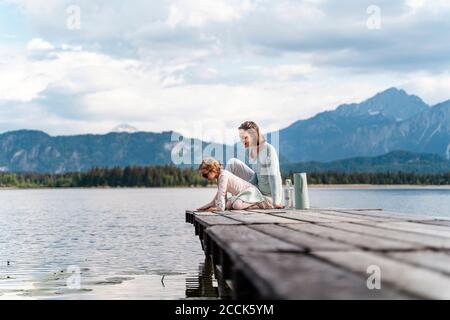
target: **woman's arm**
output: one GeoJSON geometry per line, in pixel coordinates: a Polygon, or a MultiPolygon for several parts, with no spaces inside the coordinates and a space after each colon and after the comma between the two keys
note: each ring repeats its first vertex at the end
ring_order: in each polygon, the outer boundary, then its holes
{"type": "Polygon", "coordinates": [[[274,175],[270,175],[269,178],[269,183],[271,191],[272,197],[272,202],[274,206],[276,209],[283,208],[282,201],[282,183],[278,182],[281,180],[278,176],[274,175]]]}
{"type": "Polygon", "coordinates": [[[268,144],[267,165],[268,163],[268,177],[269,185],[271,190],[272,200],[275,208],[283,208],[282,201],[282,181],[280,169],[279,160],[276,151],[274,147],[268,144]]]}

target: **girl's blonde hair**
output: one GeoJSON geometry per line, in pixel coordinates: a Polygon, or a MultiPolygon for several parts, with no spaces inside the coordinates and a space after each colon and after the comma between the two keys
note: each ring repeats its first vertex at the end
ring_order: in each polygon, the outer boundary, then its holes
{"type": "Polygon", "coordinates": [[[208,158],[203,160],[199,167],[198,171],[204,170],[208,172],[213,172],[218,173],[222,170],[222,166],[219,161],[216,160],[211,158],[208,158]]]}

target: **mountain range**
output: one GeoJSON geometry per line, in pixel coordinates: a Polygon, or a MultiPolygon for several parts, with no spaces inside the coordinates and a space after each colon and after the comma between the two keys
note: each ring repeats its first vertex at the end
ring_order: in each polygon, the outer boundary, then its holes
{"type": "MultiPolygon", "coordinates": [[[[339,106],[334,110],[320,113],[308,119],[298,121],[279,131],[279,142],[280,159],[284,167],[294,167],[299,163],[306,163],[313,168],[320,163],[328,163],[331,168],[342,166],[346,170],[357,167],[357,162],[364,158],[376,157],[385,154],[391,154],[384,159],[390,159],[393,168],[399,169],[408,167],[407,162],[400,166],[401,161],[408,161],[422,153],[432,155],[423,155],[415,165],[423,165],[432,171],[435,166],[441,168],[444,162],[450,160],[450,100],[430,107],[418,97],[396,88],[390,88],[360,103],[346,104],[339,106]],[[342,163],[338,161],[355,157],[360,160],[352,160],[342,163]],[[407,153],[390,153],[399,149],[407,153]]],[[[183,142],[172,141],[174,132],[170,131],[160,133],[146,132],[135,132],[135,128],[123,125],[116,132],[100,135],[51,136],[41,131],[23,130],[8,132],[0,134],[0,171],[25,172],[44,172],[59,173],[73,171],[83,171],[96,166],[106,167],[134,165],[156,165],[171,164],[172,153],[177,151],[183,142]]],[[[208,145],[205,141],[193,140],[192,144],[182,146],[189,149],[208,145]]],[[[217,147],[227,148],[221,144],[212,144],[217,147]]],[[[384,168],[389,167],[389,163],[383,163],[384,168]]]]}
{"type": "Polygon", "coordinates": [[[284,163],[280,165],[283,172],[329,172],[327,171],[348,173],[357,172],[375,173],[386,172],[400,172],[415,173],[419,174],[424,173],[433,174],[450,172],[450,160],[447,160],[436,154],[418,153],[414,153],[403,151],[393,151],[383,155],[372,157],[358,157],[341,160],[337,160],[329,162],[319,162],[315,161],[291,164],[292,163],[284,163]]]}
{"type": "Polygon", "coordinates": [[[331,161],[360,156],[376,156],[396,150],[401,150],[419,153],[433,153],[450,160],[450,100],[431,107],[426,104],[417,96],[409,95],[403,90],[391,88],[361,103],[340,105],[337,109],[320,113],[309,119],[297,121],[279,132],[280,146],[280,153],[291,162],[316,161],[331,161]]]}

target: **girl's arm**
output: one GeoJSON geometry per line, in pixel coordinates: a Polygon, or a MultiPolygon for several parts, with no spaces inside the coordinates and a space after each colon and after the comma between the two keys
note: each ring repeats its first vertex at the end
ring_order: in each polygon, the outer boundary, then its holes
{"type": "Polygon", "coordinates": [[[222,174],[219,176],[218,183],[218,191],[217,193],[215,207],[223,212],[226,208],[226,198],[228,181],[228,177],[226,174],[222,174]]]}
{"type": "Polygon", "coordinates": [[[213,207],[215,207],[215,201],[217,197],[217,192],[216,194],[212,200],[210,202],[203,206],[197,209],[197,211],[205,211],[213,207]]]}
{"type": "Polygon", "coordinates": [[[227,192],[228,176],[225,174],[223,174],[219,176],[217,184],[218,184],[218,190],[215,197],[214,198],[211,202],[204,206],[198,209],[200,211],[204,210],[211,211],[224,211],[226,208],[226,196],[227,192]]]}

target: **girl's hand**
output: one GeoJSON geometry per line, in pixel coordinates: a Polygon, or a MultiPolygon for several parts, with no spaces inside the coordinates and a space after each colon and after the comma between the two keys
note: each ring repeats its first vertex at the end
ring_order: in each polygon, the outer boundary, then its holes
{"type": "Polygon", "coordinates": [[[211,212],[218,211],[222,211],[218,208],[216,207],[212,207],[208,209],[207,210],[207,211],[211,212]]]}
{"type": "Polygon", "coordinates": [[[275,206],[274,204],[274,209],[283,209],[286,207],[284,205],[276,204],[275,206]]]}

